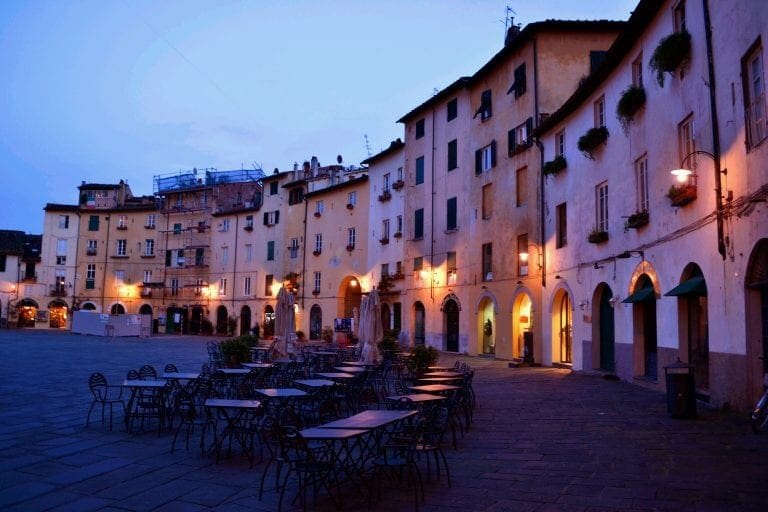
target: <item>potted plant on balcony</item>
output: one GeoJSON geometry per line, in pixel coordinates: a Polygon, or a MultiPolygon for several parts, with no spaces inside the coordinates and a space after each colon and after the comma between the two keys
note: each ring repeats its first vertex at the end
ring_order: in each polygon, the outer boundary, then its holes
{"type": "Polygon", "coordinates": [[[593,152],[601,145],[606,142],[609,135],[608,129],[604,126],[590,128],[584,135],[582,135],[578,140],[577,145],[579,150],[589,159],[594,160],[593,152]]]}
{"type": "Polygon", "coordinates": [[[385,245],[389,243],[389,238],[387,237],[381,237],[383,238],[379,239],[380,244],[385,245]]]}
{"type": "Polygon", "coordinates": [[[346,246],[346,250],[349,252],[351,252],[355,249],[355,245],[354,244],[350,244],[346,246]]]}
{"type": "Polygon", "coordinates": [[[404,181],[402,180],[397,180],[392,184],[392,188],[395,190],[398,190],[404,187],[404,181]]]}
{"type": "Polygon", "coordinates": [[[680,185],[672,185],[668,191],[667,196],[670,200],[673,207],[681,207],[690,203],[696,199],[697,195],[697,189],[696,185],[688,184],[682,184],[680,185]]]}
{"type": "Polygon", "coordinates": [[[321,250],[316,250],[318,249],[314,250],[312,254],[315,256],[319,256],[322,252],[321,250]]]}
{"type": "Polygon", "coordinates": [[[385,191],[380,195],[378,196],[378,200],[382,202],[384,202],[390,200],[392,196],[391,197],[391,193],[389,191],[385,191]]]}
{"type": "Polygon", "coordinates": [[[402,236],[402,232],[398,231],[393,234],[394,238],[401,238],[402,236]]]}
{"type": "Polygon", "coordinates": [[[661,39],[652,56],[649,62],[649,66],[656,74],[656,78],[660,87],[663,87],[665,79],[664,72],[673,73],[679,67],[686,63],[691,49],[691,35],[686,31],[681,31],[669,35],[661,39]]]}
{"type": "Polygon", "coordinates": [[[314,217],[316,218],[320,218],[322,214],[320,211],[315,211],[314,213],[314,217]]]}
{"type": "Polygon", "coordinates": [[[629,229],[638,229],[648,224],[649,222],[649,214],[646,210],[642,211],[636,212],[629,216],[624,226],[629,229]]]}
{"type": "Polygon", "coordinates": [[[349,210],[353,210],[354,208],[354,204],[350,203],[348,203],[347,202],[346,207],[349,210]]]}
{"type": "Polygon", "coordinates": [[[624,90],[617,104],[616,111],[616,115],[625,133],[626,133],[636,112],[646,103],[646,96],[644,88],[636,85],[631,85],[624,90]]]}
{"type": "Polygon", "coordinates": [[[559,155],[552,160],[545,162],[543,166],[543,175],[555,175],[567,167],[567,161],[563,155],[559,155]]]}
{"type": "Polygon", "coordinates": [[[590,243],[597,244],[602,243],[607,241],[609,237],[608,232],[597,228],[594,228],[588,235],[588,242],[590,243]]]}

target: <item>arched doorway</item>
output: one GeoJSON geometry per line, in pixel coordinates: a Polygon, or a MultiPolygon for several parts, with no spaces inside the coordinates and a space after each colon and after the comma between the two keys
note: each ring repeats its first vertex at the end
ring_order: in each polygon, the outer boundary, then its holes
{"type": "Polygon", "coordinates": [[[59,300],[55,300],[48,303],[49,321],[49,328],[67,328],[68,308],[66,302],[59,300]]]}
{"type": "Polygon", "coordinates": [[[340,300],[341,302],[339,310],[340,317],[347,318],[353,318],[355,308],[359,310],[362,297],[360,284],[357,278],[353,277],[346,277],[342,282],[340,286],[340,300]]]}
{"type": "Polygon", "coordinates": [[[240,316],[240,335],[247,335],[250,333],[251,325],[251,310],[249,306],[243,305],[241,309],[240,316]]]}
{"type": "Polygon", "coordinates": [[[204,308],[199,305],[191,307],[190,317],[189,324],[189,330],[190,334],[202,334],[203,328],[204,308]]]}
{"type": "Polygon", "coordinates": [[[224,305],[219,305],[216,311],[216,334],[221,335],[228,335],[228,314],[227,309],[224,305]]]}
{"type": "Polygon", "coordinates": [[[493,301],[490,297],[484,297],[480,302],[478,308],[479,338],[481,341],[480,352],[484,354],[495,354],[495,335],[496,331],[495,318],[495,305],[493,301]]]}
{"type": "Polygon", "coordinates": [[[592,366],[607,372],[615,372],[615,319],[612,299],[613,295],[611,288],[605,283],[600,283],[595,290],[592,301],[592,340],[593,344],[592,355],[592,366]]]}
{"type": "Polygon", "coordinates": [[[322,336],[322,310],[320,306],[315,304],[311,307],[310,311],[309,320],[309,328],[310,326],[309,339],[312,340],[321,340],[322,336]]]}
{"type": "Polygon", "coordinates": [[[153,313],[153,310],[151,305],[147,304],[143,304],[139,309],[138,313],[141,315],[150,315],[150,317],[153,313]]]}
{"type": "Polygon", "coordinates": [[[456,301],[452,299],[448,299],[443,305],[444,327],[444,346],[446,351],[455,352],[459,352],[459,307],[456,301]]]}
{"type": "Polygon", "coordinates": [[[426,318],[424,305],[420,302],[416,302],[414,305],[414,345],[425,345],[425,322],[426,318]]]}
{"type": "Polygon", "coordinates": [[[763,375],[768,373],[768,238],[763,238],[756,244],[749,258],[745,280],[746,307],[747,359],[749,386],[749,403],[753,404],[762,393],[763,375]]]}
{"type": "Polygon", "coordinates": [[[264,311],[263,330],[263,334],[264,338],[270,338],[274,336],[274,329],[275,315],[274,308],[270,305],[266,305],[264,311]]]}
{"type": "Polygon", "coordinates": [[[86,311],[96,311],[96,309],[97,309],[95,304],[91,302],[86,302],[81,305],[80,309],[86,311]]]}
{"type": "Polygon", "coordinates": [[[640,275],[635,284],[632,294],[621,302],[633,304],[633,333],[634,371],[636,375],[640,375],[651,380],[658,380],[658,354],[656,308],[656,294],[652,279],[645,273],[640,275]]]}
{"type": "Polygon", "coordinates": [[[664,296],[676,296],[678,300],[678,317],[679,357],[694,366],[694,379],[697,392],[706,397],[709,393],[709,363],[707,285],[699,265],[690,262],[684,269],[678,286],[667,292],[664,296]]]}
{"type": "Polygon", "coordinates": [[[30,327],[34,328],[38,309],[39,307],[36,301],[26,298],[20,301],[17,305],[18,311],[18,318],[17,325],[19,328],[30,327]]]}
{"type": "Polygon", "coordinates": [[[381,303],[381,316],[382,326],[385,332],[386,331],[391,329],[391,312],[390,307],[388,303],[381,303]]]}
{"type": "Polygon", "coordinates": [[[528,292],[523,292],[516,297],[513,304],[512,313],[512,357],[522,358],[525,362],[534,363],[533,326],[533,312],[532,301],[528,292]]]}
{"type": "Polygon", "coordinates": [[[558,362],[566,364],[572,364],[573,310],[572,301],[568,291],[561,289],[556,292],[554,300],[553,319],[553,341],[555,345],[553,348],[553,362],[558,362]]]}
{"type": "Polygon", "coordinates": [[[117,303],[113,304],[110,310],[110,314],[115,315],[121,315],[126,313],[125,307],[121,304],[120,303],[117,303]]]}

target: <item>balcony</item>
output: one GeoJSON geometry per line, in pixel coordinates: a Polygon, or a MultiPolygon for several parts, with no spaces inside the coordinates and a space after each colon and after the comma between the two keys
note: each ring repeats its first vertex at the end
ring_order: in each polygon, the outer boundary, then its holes
{"type": "Polygon", "coordinates": [[[34,275],[26,275],[22,276],[21,281],[23,283],[36,283],[37,281],[37,274],[32,274],[34,275]]]}
{"type": "Polygon", "coordinates": [[[97,254],[97,249],[95,248],[87,248],[86,251],[86,255],[91,256],[96,256],[97,254]]]}
{"type": "Polygon", "coordinates": [[[390,194],[389,190],[385,190],[385,191],[377,197],[380,202],[384,202],[389,201],[392,197],[391,192],[390,194]]]}
{"type": "Polygon", "coordinates": [[[398,180],[394,182],[391,187],[395,190],[399,190],[403,188],[404,186],[404,181],[402,180],[398,180]]]}
{"type": "Polygon", "coordinates": [[[352,203],[348,203],[347,202],[346,207],[348,210],[353,210],[355,205],[352,203]]]}
{"type": "Polygon", "coordinates": [[[63,297],[67,296],[67,293],[66,286],[60,285],[51,285],[50,288],[49,292],[49,296],[54,297],[63,297]]]}
{"type": "Polygon", "coordinates": [[[144,227],[145,229],[152,230],[156,229],[156,225],[154,224],[145,224],[144,227]]]}
{"type": "Polygon", "coordinates": [[[355,244],[350,244],[346,246],[346,250],[349,252],[350,252],[354,251],[355,247],[355,244]]]}
{"type": "Polygon", "coordinates": [[[403,280],[405,277],[404,273],[401,271],[396,271],[394,275],[391,276],[391,279],[396,280],[403,280]]]}
{"type": "Polygon", "coordinates": [[[385,245],[389,243],[389,239],[388,237],[384,237],[380,239],[379,238],[379,243],[383,245],[385,245]]]}
{"type": "Polygon", "coordinates": [[[400,231],[398,231],[393,234],[394,239],[395,238],[398,239],[402,237],[402,232],[400,231]]]}
{"type": "Polygon", "coordinates": [[[120,224],[116,226],[117,231],[118,230],[127,230],[128,228],[128,226],[123,224],[120,224]]]}
{"type": "Polygon", "coordinates": [[[249,232],[253,231],[254,228],[252,224],[250,225],[245,225],[244,228],[245,231],[249,232]]]}

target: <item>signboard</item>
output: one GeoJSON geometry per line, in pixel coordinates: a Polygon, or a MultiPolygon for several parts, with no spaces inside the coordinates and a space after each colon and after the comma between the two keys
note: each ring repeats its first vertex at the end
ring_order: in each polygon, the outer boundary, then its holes
{"type": "Polygon", "coordinates": [[[354,318],[334,318],[334,331],[336,332],[351,333],[353,330],[353,326],[354,318]]]}
{"type": "Polygon", "coordinates": [[[46,310],[37,310],[36,317],[36,321],[39,322],[47,322],[48,320],[48,311],[46,310]]]}

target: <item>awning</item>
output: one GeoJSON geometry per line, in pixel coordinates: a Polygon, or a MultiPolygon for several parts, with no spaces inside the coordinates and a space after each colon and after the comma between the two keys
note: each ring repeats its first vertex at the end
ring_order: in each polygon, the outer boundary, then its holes
{"type": "Polygon", "coordinates": [[[703,276],[694,276],[680,284],[663,295],[668,296],[707,296],[707,291],[706,284],[703,276]]]}
{"type": "Polygon", "coordinates": [[[622,303],[632,303],[643,302],[652,299],[655,295],[654,287],[644,287],[632,294],[622,301],[622,303]]]}

